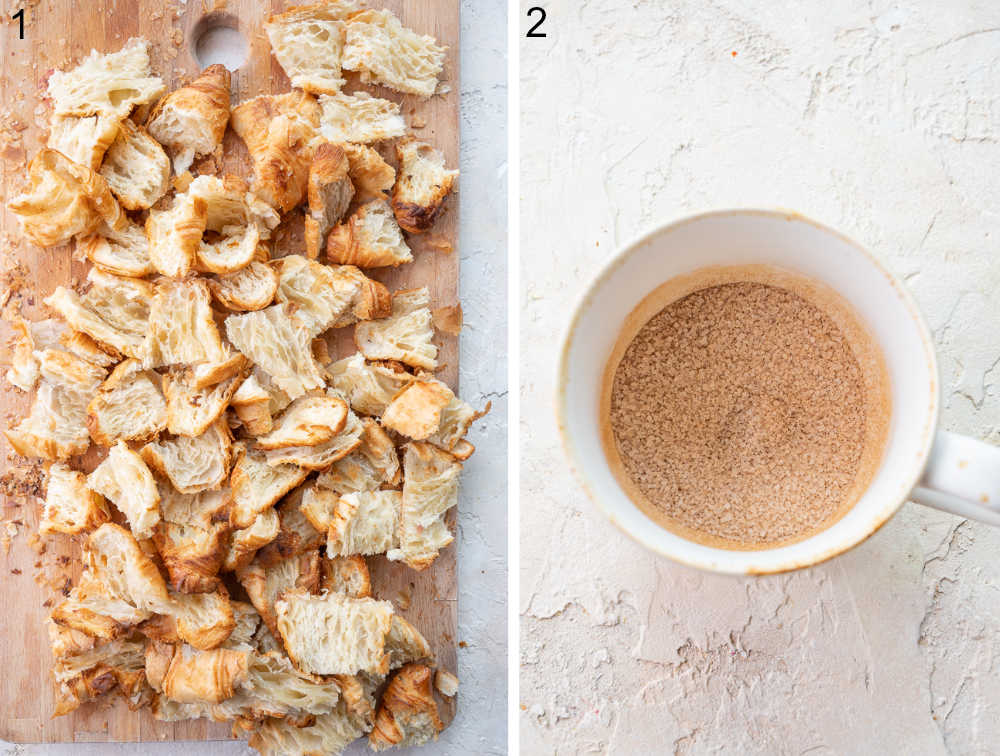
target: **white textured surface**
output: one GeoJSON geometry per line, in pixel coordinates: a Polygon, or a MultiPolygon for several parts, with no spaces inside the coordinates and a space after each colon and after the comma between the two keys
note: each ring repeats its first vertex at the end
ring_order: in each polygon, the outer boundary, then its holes
{"type": "MultiPolygon", "coordinates": [[[[478,451],[465,466],[459,516],[459,636],[468,646],[459,649],[459,700],[457,717],[435,745],[395,753],[461,756],[468,754],[503,754],[507,752],[506,705],[507,654],[506,491],[506,225],[506,11],[503,4],[461,0],[461,221],[459,251],[461,258],[461,287],[465,324],[461,339],[461,395],[477,406],[492,400],[493,411],[476,425],[470,436],[478,451]]],[[[96,744],[13,746],[0,742],[3,754],[62,756],[208,756],[248,756],[254,752],[241,742],[154,744],[96,744]]],[[[372,751],[360,744],[347,752],[361,755],[372,751]]]]}
{"type": "Polygon", "coordinates": [[[869,542],[828,564],[792,575],[741,580],[696,573],[644,552],[603,520],[564,466],[552,413],[554,342],[580,289],[608,255],[641,230],[682,214],[726,206],[783,205],[829,223],[868,245],[907,282],[933,328],[942,368],[943,427],[1000,443],[1000,179],[1000,4],[993,2],[841,2],[552,0],[546,3],[548,39],[522,39],[522,369],[521,740],[524,753],[996,754],[1000,731],[1000,531],[909,504],[869,542]]]}

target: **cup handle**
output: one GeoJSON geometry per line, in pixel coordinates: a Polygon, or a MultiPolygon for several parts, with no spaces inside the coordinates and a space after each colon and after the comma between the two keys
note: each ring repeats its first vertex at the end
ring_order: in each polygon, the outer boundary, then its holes
{"type": "Polygon", "coordinates": [[[965,436],[940,430],[936,435],[928,464],[920,481],[910,496],[910,500],[936,509],[1000,527],[1000,475],[1000,447],[965,436]]]}

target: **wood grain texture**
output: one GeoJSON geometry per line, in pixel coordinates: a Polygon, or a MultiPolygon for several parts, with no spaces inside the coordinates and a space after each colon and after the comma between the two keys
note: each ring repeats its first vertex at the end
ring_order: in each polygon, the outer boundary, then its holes
{"type": "MultiPolygon", "coordinates": [[[[194,56],[194,34],[213,22],[238,28],[250,42],[249,60],[233,74],[233,105],[258,94],[289,91],[289,82],[271,54],[261,23],[271,13],[286,9],[282,0],[189,0],[184,4],[154,0],[102,0],[93,4],[62,0],[27,0],[25,39],[19,41],[17,23],[9,18],[22,4],[16,0],[3,0],[0,52],[4,61],[0,86],[4,107],[0,117],[0,150],[4,207],[0,217],[0,239],[7,280],[23,281],[24,289],[13,297],[29,320],[48,316],[40,301],[57,286],[84,280],[87,265],[71,260],[71,247],[40,249],[22,239],[17,221],[5,210],[6,200],[24,184],[25,163],[39,147],[46,132],[47,112],[39,103],[50,70],[72,66],[92,48],[113,52],[132,36],[144,36],[153,43],[153,67],[172,90],[194,76],[199,68],[194,56]]],[[[51,656],[44,624],[49,609],[42,604],[59,596],[42,578],[60,574],[67,559],[75,580],[80,546],[67,537],[54,537],[33,548],[28,538],[37,528],[39,502],[29,495],[3,498],[2,520],[19,524],[6,554],[0,546],[0,577],[5,614],[0,644],[5,673],[0,678],[0,738],[13,742],[136,741],[219,739],[231,737],[229,725],[204,721],[158,723],[147,711],[130,713],[121,701],[85,705],[70,715],[52,719],[51,656]]],[[[396,12],[407,27],[433,35],[449,49],[442,80],[452,87],[449,93],[424,101],[376,87],[366,90],[400,102],[407,120],[427,123],[413,132],[443,150],[449,167],[459,161],[459,13],[457,0],[370,0],[368,7],[386,7],[396,12]]],[[[400,612],[424,632],[444,669],[456,670],[457,589],[454,545],[445,550],[432,568],[420,573],[379,558],[370,560],[376,594],[410,606],[400,612]]],[[[457,248],[458,204],[454,197],[431,233],[410,239],[416,261],[400,270],[374,273],[392,289],[429,286],[435,308],[458,302],[458,256],[429,249],[428,239],[444,237],[457,248]]],[[[274,255],[303,252],[300,211],[278,229],[274,255]]],[[[458,353],[456,337],[439,334],[441,378],[457,389],[458,353]]],[[[224,171],[251,177],[245,147],[230,130],[226,135],[224,171]]],[[[3,381],[0,391],[7,422],[26,413],[30,398],[3,381]]],[[[5,439],[1,439],[4,473],[20,480],[32,471],[12,457],[5,439]]],[[[340,356],[354,351],[349,328],[330,344],[340,356]]],[[[0,326],[0,360],[5,371],[10,362],[8,326],[0,326]]],[[[447,724],[455,717],[455,699],[439,701],[442,717],[447,724]]],[[[89,470],[98,459],[94,453],[74,462],[89,470]]],[[[353,75],[348,75],[347,93],[362,88],[353,75]]]]}

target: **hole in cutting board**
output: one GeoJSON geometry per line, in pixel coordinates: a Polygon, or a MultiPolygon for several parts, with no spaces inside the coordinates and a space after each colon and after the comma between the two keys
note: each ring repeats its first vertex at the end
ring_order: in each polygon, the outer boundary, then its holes
{"type": "Polygon", "coordinates": [[[247,61],[249,47],[247,39],[239,30],[236,17],[228,13],[214,12],[203,17],[196,23],[191,36],[191,47],[201,69],[213,64],[221,64],[231,71],[235,71],[247,61]]]}

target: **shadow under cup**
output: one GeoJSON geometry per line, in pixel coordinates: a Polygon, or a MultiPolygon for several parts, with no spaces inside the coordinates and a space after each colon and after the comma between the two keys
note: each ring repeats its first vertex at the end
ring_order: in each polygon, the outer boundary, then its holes
{"type": "Polygon", "coordinates": [[[932,446],[938,418],[938,382],[936,361],[929,331],[908,292],[867,251],[839,233],[800,216],[780,211],[736,210],[699,215],[664,226],[625,246],[595,279],[577,307],[565,339],[559,365],[557,407],[559,426],[571,463],[591,498],[617,526],[650,550],[701,569],[737,574],[757,574],[777,572],[813,565],[845,551],[868,537],[896,512],[920,478],[932,446]],[[822,282],[851,306],[883,353],[889,381],[892,411],[882,461],[868,487],[849,511],[825,530],[790,545],[752,550],[733,550],[697,543],[669,531],[644,514],[620,488],[602,447],[600,398],[604,373],[626,318],[647,295],[669,280],[710,266],[768,265],[822,282]]]}

